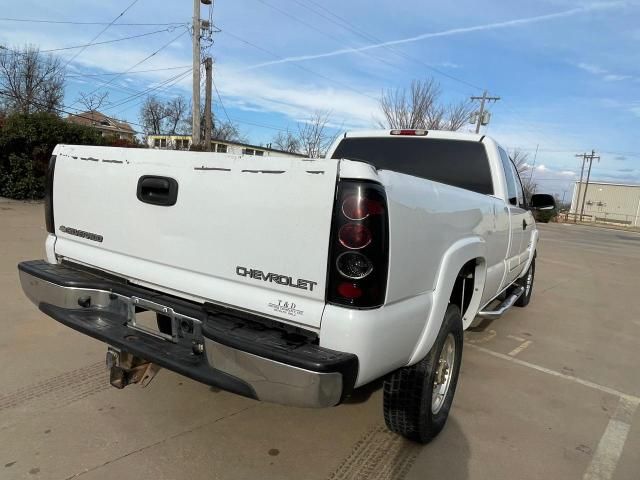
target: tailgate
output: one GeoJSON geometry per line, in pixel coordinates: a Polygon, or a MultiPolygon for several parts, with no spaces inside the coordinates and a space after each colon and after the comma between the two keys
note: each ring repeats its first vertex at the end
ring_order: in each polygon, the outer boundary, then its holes
{"type": "Polygon", "coordinates": [[[57,239],[55,254],[127,277],[134,282],[197,300],[225,304],[302,325],[318,328],[324,306],[329,236],[338,162],[334,160],[304,160],[282,157],[242,157],[224,154],[76,146],[58,146],[54,180],[54,214],[57,239]],[[173,206],[152,205],[137,197],[139,179],[145,175],[174,179],[178,184],[177,199],[173,206]]]}

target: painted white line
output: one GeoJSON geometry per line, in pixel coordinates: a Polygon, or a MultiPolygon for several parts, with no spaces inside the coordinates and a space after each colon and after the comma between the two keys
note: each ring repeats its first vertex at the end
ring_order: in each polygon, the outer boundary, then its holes
{"type": "Polygon", "coordinates": [[[640,397],[623,393],[615,389],[601,385],[553,370],[528,362],[516,358],[505,354],[499,353],[489,349],[473,344],[468,344],[469,347],[498,358],[550,375],[560,378],[609,394],[617,396],[630,402],[640,402],[640,397]]]}
{"type": "Polygon", "coordinates": [[[631,427],[633,416],[638,406],[639,402],[621,398],[614,414],[610,420],[599,442],[595,452],[589,465],[583,476],[583,480],[608,480],[612,479],[616,468],[625,445],[627,437],[631,427]]]}
{"type": "Polygon", "coordinates": [[[470,333],[465,334],[468,337],[470,337],[467,341],[465,337],[465,339],[467,343],[474,344],[484,343],[488,342],[494,338],[496,337],[497,333],[495,330],[489,330],[486,335],[476,338],[470,338],[474,335],[470,333]]]}
{"type": "Polygon", "coordinates": [[[525,341],[519,346],[510,352],[509,353],[508,355],[513,357],[517,355],[530,346],[533,342],[529,340],[530,341],[525,341]]]}
{"type": "Polygon", "coordinates": [[[517,336],[511,335],[507,335],[507,338],[512,339],[519,342],[525,342],[526,340],[527,339],[517,336]]]}

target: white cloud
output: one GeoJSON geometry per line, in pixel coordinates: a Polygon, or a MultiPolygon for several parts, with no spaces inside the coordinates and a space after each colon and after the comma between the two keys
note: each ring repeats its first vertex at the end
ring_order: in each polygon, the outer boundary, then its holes
{"type": "Polygon", "coordinates": [[[626,80],[632,78],[630,75],[609,74],[608,74],[602,78],[606,81],[619,81],[626,80]]]}
{"type": "Polygon", "coordinates": [[[240,109],[249,111],[280,112],[295,121],[302,121],[317,111],[330,111],[333,122],[344,122],[344,128],[355,128],[372,127],[374,122],[373,117],[378,111],[378,105],[375,99],[376,92],[367,93],[363,88],[362,95],[350,90],[323,86],[312,83],[303,83],[296,79],[278,78],[263,74],[259,75],[250,75],[219,65],[218,70],[217,85],[225,103],[240,109]]]}
{"type": "Polygon", "coordinates": [[[576,66],[581,69],[590,73],[596,75],[606,74],[607,72],[608,71],[596,65],[591,64],[587,63],[580,63],[576,65],[576,66]]]}
{"type": "Polygon", "coordinates": [[[594,64],[588,63],[579,63],[574,66],[589,73],[600,77],[607,82],[614,82],[633,79],[632,75],[613,73],[606,69],[600,66],[594,64]]]}

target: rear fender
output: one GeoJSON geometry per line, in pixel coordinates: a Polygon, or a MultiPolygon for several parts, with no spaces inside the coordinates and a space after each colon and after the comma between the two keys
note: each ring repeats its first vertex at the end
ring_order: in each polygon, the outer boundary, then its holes
{"type": "Polygon", "coordinates": [[[526,264],[522,271],[520,278],[524,276],[527,272],[532,262],[535,257],[537,245],[539,237],[539,232],[537,229],[533,231],[531,238],[531,242],[528,249],[528,259],[526,264]]]}
{"type": "MultiPolygon", "coordinates": [[[[458,241],[446,252],[440,265],[435,289],[433,293],[433,304],[420,337],[409,361],[409,365],[415,364],[426,356],[433,345],[440,329],[458,273],[465,264],[471,260],[478,258],[482,259],[486,258],[486,243],[481,237],[470,237],[458,241]]],[[[483,277],[486,273],[485,262],[481,262],[480,268],[476,267],[476,280],[475,285],[478,290],[474,293],[470,306],[465,314],[465,328],[473,319],[473,309],[481,296],[484,283],[483,277]]]]}

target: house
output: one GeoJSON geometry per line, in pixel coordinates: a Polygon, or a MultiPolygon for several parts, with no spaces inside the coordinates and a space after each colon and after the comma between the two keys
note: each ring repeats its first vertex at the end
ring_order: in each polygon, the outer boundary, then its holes
{"type": "Polygon", "coordinates": [[[133,141],[136,133],[134,129],[127,123],[111,118],[100,112],[93,110],[73,115],[69,115],[65,120],[80,125],[95,127],[103,137],[112,137],[129,141],[133,141]]]}
{"type": "MultiPolygon", "coordinates": [[[[280,156],[304,158],[305,156],[301,154],[288,152],[263,146],[259,146],[225,140],[220,140],[214,139],[211,143],[213,152],[241,155],[268,156],[280,156]]],[[[148,135],[147,140],[149,148],[183,150],[189,150],[192,140],[190,135],[148,135]]]]}

